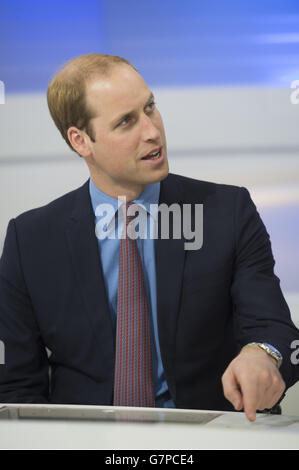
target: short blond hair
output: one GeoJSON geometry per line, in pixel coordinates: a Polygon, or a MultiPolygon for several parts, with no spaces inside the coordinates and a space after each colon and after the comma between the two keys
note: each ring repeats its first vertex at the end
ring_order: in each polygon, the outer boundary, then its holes
{"type": "Polygon", "coordinates": [[[47,92],[47,100],[50,113],[54,121],[62,136],[72,150],[74,150],[68,138],[67,132],[70,127],[74,126],[81,130],[85,130],[93,142],[95,141],[93,129],[91,125],[90,120],[95,117],[94,112],[87,104],[86,99],[86,89],[87,83],[97,76],[107,76],[112,66],[119,64],[125,64],[138,71],[130,62],[123,58],[117,56],[94,53],[89,53],[68,61],[50,83],[47,92]]]}

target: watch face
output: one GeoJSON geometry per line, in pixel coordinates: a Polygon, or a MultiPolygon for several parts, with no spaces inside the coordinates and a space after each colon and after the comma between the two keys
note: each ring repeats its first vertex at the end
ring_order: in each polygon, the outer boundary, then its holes
{"type": "Polygon", "coordinates": [[[274,347],[271,345],[267,343],[263,343],[276,354],[281,357],[281,353],[274,347]]]}

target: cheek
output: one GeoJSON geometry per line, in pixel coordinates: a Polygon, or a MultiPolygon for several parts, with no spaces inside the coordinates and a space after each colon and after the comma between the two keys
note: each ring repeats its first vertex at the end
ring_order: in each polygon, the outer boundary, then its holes
{"type": "Polygon", "coordinates": [[[123,161],[133,160],[138,154],[140,142],[140,133],[136,125],[136,128],[132,129],[124,134],[115,138],[112,146],[113,152],[117,157],[118,160],[123,161]]]}
{"type": "Polygon", "coordinates": [[[161,115],[159,111],[158,110],[155,116],[154,123],[156,126],[160,131],[163,136],[165,136],[164,125],[161,115]]]}
{"type": "Polygon", "coordinates": [[[107,141],[100,146],[98,155],[99,155],[103,166],[105,166],[107,170],[113,172],[113,174],[122,174],[125,170],[129,171],[135,166],[136,156],[138,153],[138,139],[132,136],[133,135],[128,136],[120,138],[116,138],[112,140],[107,141]]]}
{"type": "Polygon", "coordinates": [[[98,157],[98,161],[102,163],[102,165],[111,169],[116,172],[122,171],[124,167],[128,168],[134,166],[138,157],[140,154],[140,130],[137,126],[121,134],[108,135],[99,133],[97,136],[96,152],[98,157]]]}

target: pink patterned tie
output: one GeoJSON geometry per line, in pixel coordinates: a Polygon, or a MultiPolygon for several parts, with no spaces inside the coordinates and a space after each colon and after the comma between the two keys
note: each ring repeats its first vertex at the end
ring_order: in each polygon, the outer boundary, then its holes
{"type": "Polygon", "coordinates": [[[114,406],[155,407],[152,371],[152,365],[150,331],[149,319],[143,273],[140,256],[137,245],[137,241],[125,235],[130,221],[134,219],[135,215],[131,216],[127,215],[127,209],[133,202],[122,206],[126,211],[126,220],[123,237],[120,242],[119,263],[118,297],[117,308],[116,351],[114,385],[114,406]]]}

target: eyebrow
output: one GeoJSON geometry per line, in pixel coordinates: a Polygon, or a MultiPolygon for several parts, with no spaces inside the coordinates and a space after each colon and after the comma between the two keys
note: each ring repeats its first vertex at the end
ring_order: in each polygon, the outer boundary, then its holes
{"type": "MultiPolygon", "coordinates": [[[[118,117],[114,119],[113,120],[111,123],[111,127],[113,128],[117,126],[122,120],[133,115],[135,111],[136,110],[131,110],[131,111],[124,113],[118,117]]],[[[150,101],[154,100],[154,94],[151,92],[149,96],[149,97],[145,103],[145,107],[150,101]]]]}

